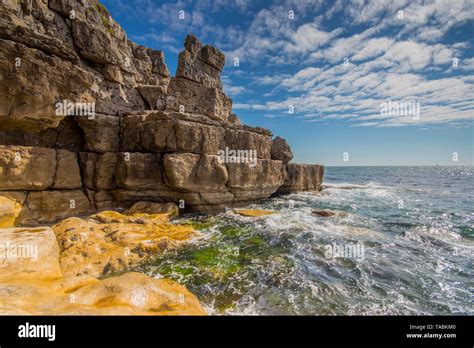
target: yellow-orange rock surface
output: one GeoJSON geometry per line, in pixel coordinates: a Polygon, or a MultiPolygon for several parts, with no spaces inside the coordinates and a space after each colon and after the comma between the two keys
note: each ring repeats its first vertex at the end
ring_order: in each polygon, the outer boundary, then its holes
{"type": "Polygon", "coordinates": [[[87,274],[98,277],[108,273],[120,271],[152,254],[168,249],[176,248],[198,235],[192,227],[169,224],[167,214],[150,214],[138,213],[127,215],[112,211],[105,211],[92,216],[88,219],[72,218],[67,219],[53,226],[60,248],[60,262],[62,271],[66,274],[80,275],[87,274]]]}
{"type": "MultiPolygon", "coordinates": [[[[100,224],[97,220],[68,219],[55,226],[58,239],[63,245],[58,245],[54,230],[48,227],[34,228],[10,228],[0,229],[0,315],[205,315],[206,311],[202,307],[197,298],[181,285],[169,279],[154,279],[144,274],[132,272],[100,280],[90,274],[101,275],[104,270],[121,269],[131,262],[141,259],[147,252],[187,240],[196,233],[190,228],[175,226],[163,221],[163,217],[153,216],[129,216],[131,223],[124,222],[128,219],[117,216],[122,222],[100,224]],[[129,255],[123,256],[127,247],[131,250],[129,255]],[[141,218],[143,223],[138,223],[134,218],[141,218]]],[[[105,212],[102,217],[111,216],[113,213],[105,212]]]]}
{"type": "Polygon", "coordinates": [[[15,222],[21,211],[21,204],[14,200],[4,196],[0,196],[0,228],[9,227],[13,227],[15,222]]]}
{"type": "Polygon", "coordinates": [[[260,210],[242,209],[237,209],[233,211],[235,212],[234,213],[244,216],[251,217],[258,217],[263,216],[270,215],[274,213],[273,211],[264,210],[260,210]]]}

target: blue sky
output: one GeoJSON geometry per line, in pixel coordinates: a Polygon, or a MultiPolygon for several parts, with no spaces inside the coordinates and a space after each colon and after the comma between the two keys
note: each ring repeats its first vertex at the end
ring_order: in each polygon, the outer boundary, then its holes
{"type": "Polygon", "coordinates": [[[205,43],[214,45],[226,53],[227,61],[223,74],[224,89],[234,102],[233,111],[247,124],[269,128],[275,134],[286,138],[295,153],[294,161],[332,165],[474,165],[474,41],[474,0],[415,1],[411,0],[334,1],[284,0],[279,1],[221,0],[177,1],[131,0],[102,0],[114,18],[127,32],[129,38],[140,44],[164,51],[167,65],[173,75],[176,68],[177,54],[182,48],[186,34],[192,33],[205,43]],[[394,108],[395,103],[415,106],[404,113],[394,108]],[[392,107],[389,112],[381,111],[390,100],[392,107]],[[409,112],[419,105],[419,114],[409,112]],[[240,61],[235,67],[235,58],[240,61]]]}

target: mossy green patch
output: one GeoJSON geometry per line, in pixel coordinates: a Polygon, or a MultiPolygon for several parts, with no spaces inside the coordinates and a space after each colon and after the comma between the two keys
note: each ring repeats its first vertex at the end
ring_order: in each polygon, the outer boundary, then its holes
{"type": "Polygon", "coordinates": [[[197,230],[205,230],[211,228],[215,223],[215,222],[211,220],[207,221],[196,221],[190,220],[192,221],[187,221],[182,224],[184,225],[188,225],[192,227],[197,230]]]}
{"type": "Polygon", "coordinates": [[[216,265],[218,261],[219,251],[217,248],[213,247],[206,247],[206,248],[198,250],[197,250],[193,253],[194,261],[198,266],[211,266],[216,265]]]}
{"type": "Polygon", "coordinates": [[[244,240],[244,245],[254,246],[257,247],[261,247],[267,245],[267,242],[262,238],[258,236],[253,236],[249,238],[244,240]]]}
{"type": "Polygon", "coordinates": [[[110,21],[111,17],[108,11],[103,4],[99,3],[94,5],[93,6],[93,10],[90,8],[87,9],[88,14],[92,14],[92,13],[94,9],[98,15],[103,25],[109,32],[112,36],[115,34],[111,24],[110,21]]]}
{"type": "Polygon", "coordinates": [[[220,233],[228,237],[236,237],[240,236],[249,232],[249,229],[240,227],[238,226],[224,226],[219,229],[220,233]]]}

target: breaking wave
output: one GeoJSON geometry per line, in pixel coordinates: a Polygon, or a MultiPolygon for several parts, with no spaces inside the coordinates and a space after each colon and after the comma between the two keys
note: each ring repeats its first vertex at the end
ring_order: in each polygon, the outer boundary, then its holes
{"type": "Polygon", "coordinates": [[[274,214],[257,218],[245,217],[229,212],[213,216],[188,216],[180,219],[180,223],[190,223],[204,235],[184,250],[162,254],[140,266],[140,270],[154,276],[168,276],[187,286],[213,314],[233,314],[270,315],[289,314],[312,315],[380,315],[473,314],[472,299],[474,288],[473,278],[474,225],[472,207],[473,187],[469,169],[462,168],[457,175],[451,168],[449,177],[444,171],[415,168],[411,171],[405,168],[375,171],[371,168],[349,170],[342,168],[334,169],[328,168],[329,176],[339,180],[325,184],[323,192],[313,193],[307,192],[273,198],[247,208],[273,210],[274,214]],[[403,184],[390,185],[388,173],[399,178],[407,177],[403,184]],[[314,214],[314,210],[331,210],[335,216],[325,217],[314,214]],[[351,182],[350,178],[370,177],[374,180],[365,183],[351,182]],[[436,189],[450,183],[448,194],[436,189]],[[347,252],[353,250],[352,254],[336,255],[334,250],[347,252]],[[362,171],[357,176],[353,171],[362,171]]]}

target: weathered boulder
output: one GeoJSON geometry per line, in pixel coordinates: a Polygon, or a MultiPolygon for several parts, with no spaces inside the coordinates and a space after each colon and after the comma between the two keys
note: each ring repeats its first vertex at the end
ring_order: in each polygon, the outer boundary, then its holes
{"type": "Polygon", "coordinates": [[[126,151],[138,151],[142,150],[158,152],[161,151],[172,151],[176,149],[176,144],[174,126],[174,119],[170,114],[163,112],[147,112],[143,113],[136,113],[127,115],[122,119],[121,126],[121,133],[123,138],[121,150],[126,151]]]}
{"type": "Polygon", "coordinates": [[[182,243],[188,241],[197,235],[190,226],[179,226],[168,223],[169,214],[147,214],[137,213],[130,216],[111,211],[104,211],[85,220],[77,218],[69,218],[53,226],[54,231],[61,249],[60,260],[63,273],[76,275],[87,274],[97,277],[113,272],[120,271],[154,253],[161,250],[179,247],[182,243]]]}
{"type": "Polygon", "coordinates": [[[216,155],[220,149],[225,148],[225,130],[222,126],[218,126],[211,124],[199,123],[176,119],[174,128],[175,134],[176,150],[201,154],[205,154],[216,155]]]}
{"type": "Polygon", "coordinates": [[[79,167],[76,154],[66,150],[57,150],[46,148],[19,146],[0,146],[0,186],[0,190],[43,190],[51,187],[58,189],[73,189],[80,188],[82,185],[79,167]]]}
{"type": "Polygon", "coordinates": [[[197,82],[180,77],[176,77],[171,79],[168,89],[168,96],[166,100],[166,109],[179,112],[193,113],[198,114],[205,115],[212,119],[225,122],[231,111],[232,105],[232,101],[220,88],[212,87],[207,87],[197,82]]]}
{"type": "Polygon", "coordinates": [[[0,39],[0,117],[2,124],[2,129],[19,129],[24,131],[35,132],[50,127],[56,127],[67,114],[61,114],[56,108],[56,102],[64,100],[87,103],[94,100],[89,89],[93,84],[93,74],[85,69],[59,57],[47,54],[42,51],[24,46],[24,45],[10,40],[0,39]]]}
{"type": "Polygon", "coordinates": [[[247,217],[259,217],[266,216],[274,214],[274,212],[272,211],[267,210],[249,209],[237,209],[233,211],[233,212],[239,215],[247,217]]]}
{"type": "Polygon", "coordinates": [[[278,136],[273,139],[273,141],[271,147],[271,158],[275,160],[280,160],[284,162],[286,164],[290,162],[293,158],[293,154],[290,147],[286,141],[286,140],[278,136]]]}
{"type": "Polygon", "coordinates": [[[228,179],[228,175],[226,167],[220,163],[217,156],[205,155],[200,155],[188,153],[186,154],[175,153],[165,155],[163,161],[167,183],[171,189],[195,192],[221,192],[226,190],[226,184],[228,179]]]}
{"type": "Polygon", "coordinates": [[[161,203],[153,202],[141,201],[134,204],[128,211],[131,214],[137,213],[156,214],[162,214],[160,213],[168,214],[170,218],[175,217],[179,215],[179,210],[178,206],[174,203],[168,202],[170,203],[161,203]]]}
{"type": "Polygon", "coordinates": [[[94,12],[100,17],[102,23],[81,20],[79,17],[71,21],[72,35],[75,43],[79,49],[79,53],[84,59],[95,63],[110,64],[126,68],[126,58],[130,59],[131,54],[130,49],[126,43],[116,40],[114,30],[110,24],[110,16],[103,6],[92,7],[90,11],[86,11],[87,19],[96,17],[90,14],[94,12]]]}
{"type": "Polygon", "coordinates": [[[241,125],[241,122],[239,118],[236,114],[231,113],[228,118],[227,120],[229,124],[237,125],[241,125]]]}
{"type": "Polygon", "coordinates": [[[149,110],[164,110],[166,106],[166,98],[165,87],[157,85],[140,85],[137,87],[140,94],[147,104],[149,110]]]}
{"type": "Polygon", "coordinates": [[[285,167],[282,161],[266,160],[259,159],[257,162],[256,166],[252,167],[245,163],[227,163],[226,166],[229,177],[228,186],[230,190],[235,196],[235,201],[251,201],[257,199],[270,197],[283,183],[285,179],[285,167]]]}
{"type": "Polygon", "coordinates": [[[176,77],[182,77],[199,83],[207,87],[217,88],[222,89],[220,75],[225,63],[225,56],[218,49],[211,46],[202,46],[201,42],[193,35],[188,35],[184,42],[185,50],[179,53],[178,64],[176,73],[176,77]]]}
{"type": "Polygon", "coordinates": [[[1,254],[0,261],[0,283],[6,280],[17,278],[28,279],[33,279],[39,276],[42,278],[55,279],[61,277],[61,272],[59,262],[59,251],[55,236],[51,229],[47,227],[40,227],[38,228],[10,228],[0,229],[0,250],[1,254]]]}
{"type": "Polygon", "coordinates": [[[43,191],[29,192],[26,204],[17,220],[17,224],[30,225],[35,225],[41,223],[50,223],[69,216],[80,215],[86,213],[90,210],[90,202],[84,193],[80,190],[47,190],[43,191]]]}
{"type": "Polygon", "coordinates": [[[79,58],[73,46],[73,40],[65,18],[49,8],[47,1],[23,1],[3,0],[0,9],[0,37],[18,42],[32,48],[38,49],[45,52],[74,62],[78,62],[79,58]],[[14,27],[11,23],[15,23],[14,27]]]}
{"type": "Polygon", "coordinates": [[[255,131],[250,131],[249,129],[233,127],[234,128],[227,128],[226,137],[226,145],[229,149],[236,150],[242,150],[255,151],[257,158],[262,159],[270,159],[271,143],[272,143],[271,136],[266,135],[255,131]]]}
{"type": "Polygon", "coordinates": [[[0,190],[43,190],[49,188],[53,183],[56,170],[56,150],[52,149],[17,146],[0,146],[0,190]]]}
{"type": "Polygon", "coordinates": [[[119,116],[134,110],[144,110],[146,106],[144,101],[137,89],[119,84],[115,82],[104,80],[101,76],[97,78],[96,82],[91,89],[91,93],[95,101],[95,113],[115,116],[119,116]]]}
{"type": "Polygon", "coordinates": [[[329,217],[336,216],[336,212],[328,210],[312,210],[312,214],[324,217],[329,217]]]}
{"type": "Polygon", "coordinates": [[[300,164],[293,163],[289,163],[286,167],[286,178],[284,184],[279,188],[278,193],[286,193],[302,191],[320,191],[322,188],[322,181],[324,173],[324,167],[320,165],[300,164]]]}

